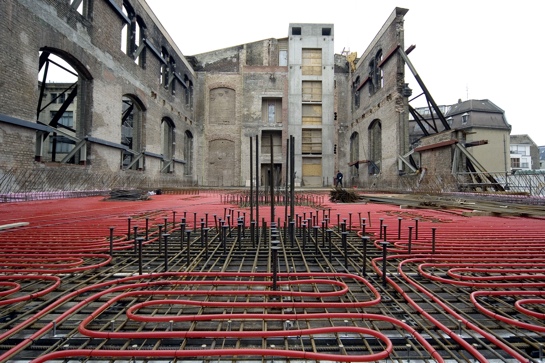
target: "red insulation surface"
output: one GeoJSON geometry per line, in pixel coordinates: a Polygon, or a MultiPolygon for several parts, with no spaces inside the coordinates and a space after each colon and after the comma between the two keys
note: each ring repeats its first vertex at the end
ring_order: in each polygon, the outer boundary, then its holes
{"type": "MultiPolygon", "coordinates": [[[[235,308],[319,308],[333,312],[289,314],[290,320],[355,319],[389,322],[412,336],[431,361],[444,361],[421,333],[405,322],[387,315],[364,313],[365,308],[379,304],[383,296],[379,287],[361,275],[341,272],[321,273],[296,272],[279,273],[279,287],[288,286],[287,290],[271,291],[271,274],[248,271],[230,272],[186,272],[157,273],[124,277],[109,281],[92,283],[58,297],[55,303],[41,309],[8,330],[0,331],[0,343],[19,334],[64,304],[71,303],[71,307],[27,336],[11,349],[0,351],[0,362],[15,358],[35,341],[51,332],[54,326],[71,319],[85,306],[98,302],[102,305],[79,323],[78,332],[85,337],[111,339],[263,337],[353,333],[376,338],[384,344],[383,352],[350,355],[270,349],[137,350],[73,349],[51,352],[34,360],[38,363],[64,358],[94,357],[128,359],[132,357],[165,357],[170,358],[224,356],[246,357],[254,356],[337,361],[379,361],[389,357],[394,348],[388,336],[375,329],[349,326],[271,331],[105,331],[91,328],[103,312],[115,304],[146,296],[153,299],[130,306],[124,313],[130,322],[169,322],[231,320],[277,320],[286,318],[285,314],[238,313],[187,315],[150,315],[143,312],[161,306],[183,306],[235,308]],[[290,289],[299,285],[327,286],[328,293],[318,293],[324,300],[350,294],[348,282],[357,282],[376,298],[366,301],[298,302],[299,298],[312,298],[316,292],[294,292],[290,289]],[[234,300],[228,303],[209,301],[205,298],[218,294],[233,296],[263,296],[273,293],[278,296],[290,296],[292,300],[260,303],[234,300]],[[213,291],[211,279],[226,288],[213,291]],[[204,280],[188,280],[189,275],[204,280]]],[[[545,219],[535,218],[482,216],[466,217],[460,213],[429,210],[404,210],[396,206],[372,204],[338,204],[326,202],[321,213],[310,207],[297,207],[297,213],[311,215],[329,213],[329,224],[351,220],[347,228],[361,235],[361,218],[365,218],[366,235],[371,236],[375,247],[382,250],[380,225],[388,226],[388,262],[397,265],[397,273],[406,285],[402,285],[390,274],[386,277],[387,285],[439,330],[456,342],[478,362],[488,361],[478,349],[416,302],[404,286],[425,296],[461,323],[463,328],[484,339],[515,361],[528,362],[528,357],[503,340],[469,320],[422,284],[422,279],[440,286],[471,288],[470,300],[476,310],[490,318],[525,331],[545,333],[545,219]],[[532,319],[521,321],[485,306],[482,299],[494,296],[513,297],[513,308],[532,319]],[[409,225],[414,227],[418,217],[418,238],[413,228],[409,254],[409,225]],[[419,271],[418,279],[407,271],[419,271]],[[397,226],[402,225],[398,238],[397,226]]],[[[158,195],[147,201],[105,201],[99,197],[4,204],[0,205],[0,225],[29,221],[28,226],[0,231],[0,306],[5,307],[57,293],[66,274],[98,272],[111,263],[109,232],[114,229],[114,251],[134,249],[134,240],[128,238],[128,221],[141,232],[148,221],[151,231],[147,244],[160,243],[156,225],[167,223],[167,231],[172,233],[178,228],[180,218],[185,216],[188,229],[199,229],[202,217],[210,227],[231,208],[245,214],[249,226],[249,210],[222,204],[218,193],[202,193],[198,195],[158,195]],[[42,289],[28,294],[20,294],[21,286],[38,280],[42,289]]],[[[370,262],[375,275],[382,277],[382,258],[375,258],[370,262]]],[[[270,223],[269,208],[262,207],[260,216],[270,223]]],[[[284,207],[278,207],[277,216],[284,221],[284,207]]]]}

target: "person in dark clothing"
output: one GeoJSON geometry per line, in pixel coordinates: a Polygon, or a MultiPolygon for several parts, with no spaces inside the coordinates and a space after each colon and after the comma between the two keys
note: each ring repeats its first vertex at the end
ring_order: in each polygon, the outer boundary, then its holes
{"type": "Polygon", "coordinates": [[[343,175],[340,171],[339,169],[336,176],[337,182],[337,187],[342,187],[343,185],[342,183],[343,179],[343,175]]]}

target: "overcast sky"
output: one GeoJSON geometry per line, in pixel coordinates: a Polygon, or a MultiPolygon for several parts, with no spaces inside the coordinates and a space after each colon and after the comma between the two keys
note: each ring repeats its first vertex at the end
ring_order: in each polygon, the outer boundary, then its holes
{"type": "MultiPolygon", "coordinates": [[[[512,134],[527,134],[539,145],[545,145],[545,117],[540,108],[545,90],[544,52],[542,39],[545,34],[542,17],[545,12],[545,1],[479,0],[426,0],[383,0],[371,1],[355,0],[333,1],[311,0],[277,0],[266,2],[251,0],[205,0],[201,1],[145,0],[184,55],[191,55],[270,38],[287,38],[289,23],[334,23],[335,52],[340,54],[344,49],[361,55],[397,5],[410,10],[405,17],[405,48],[414,43],[416,49],[408,56],[437,104],[454,104],[460,99],[488,99],[505,111],[508,123],[512,125],[512,134]]],[[[421,91],[407,68],[406,79],[415,97],[421,91]]],[[[411,103],[415,107],[425,105],[423,96],[411,103]]]]}

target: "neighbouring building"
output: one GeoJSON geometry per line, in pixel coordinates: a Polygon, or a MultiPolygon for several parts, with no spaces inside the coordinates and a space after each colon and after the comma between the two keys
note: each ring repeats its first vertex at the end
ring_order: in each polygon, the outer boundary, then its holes
{"type": "Polygon", "coordinates": [[[540,150],[533,140],[527,135],[510,135],[510,168],[511,172],[535,170],[540,168],[540,150]]]}
{"type": "MultiPolygon", "coordinates": [[[[509,154],[511,125],[507,122],[504,111],[488,99],[464,101],[459,100],[456,104],[439,106],[452,132],[456,132],[456,141],[462,145],[486,171],[494,173],[509,171],[510,159],[509,154]]],[[[420,147],[421,139],[427,136],[426,132],[437,133],[445,132],[445,128],[438,120],[437,114],[426,107],[416,108],[418,115],[422,116],[423,122],[417,123],[415,117],[411,116],[410,121],[410,137],[412,148],[420,147]]]]}

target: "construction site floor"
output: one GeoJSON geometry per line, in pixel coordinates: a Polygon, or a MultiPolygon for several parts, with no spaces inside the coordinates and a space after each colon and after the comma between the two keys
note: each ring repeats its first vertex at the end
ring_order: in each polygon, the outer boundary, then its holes
{"type": "Polygon", "coordinates": [[[519,207],[490,201],[449,203],[415,201],[412,196],[367,195],[355,203],[331,203],[327,190],[300,193],[293,211],[279,200],[274,204],[249,205],[243,194],[233,191],[199,190],[150,196],[149,200],[109,200],[102,196],[0,204],[0,362],[446,362],[544,362],[545,324],[545,217],[539,214],[542,208],[519,207]]]}

